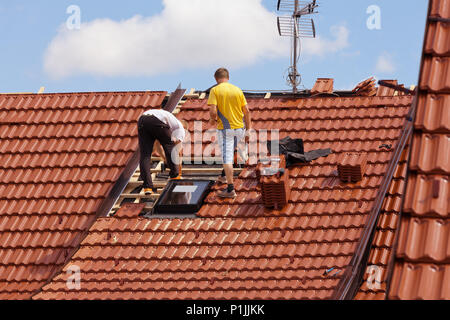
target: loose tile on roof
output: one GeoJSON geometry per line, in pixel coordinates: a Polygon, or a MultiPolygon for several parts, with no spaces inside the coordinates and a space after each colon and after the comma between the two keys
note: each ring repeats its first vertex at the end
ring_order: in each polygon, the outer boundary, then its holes
{"type": "Polygon", "coordinates": [[[0,96],[0,200],[0,299],[29,299],[64,265],[83,238],[85,233],[95,220],[100,208],[137,148],[137,134],[136,125],[139,115],[147,109],[160,106],[165,96],[166,92],[112,92],[108,93],[80,93],[9,95],[0,96]]]}

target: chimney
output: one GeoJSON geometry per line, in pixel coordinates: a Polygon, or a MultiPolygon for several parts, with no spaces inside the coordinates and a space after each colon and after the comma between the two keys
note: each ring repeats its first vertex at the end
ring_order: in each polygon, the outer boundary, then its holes
{"type": "Polygon", "coordinates": [[[342,182],[347,183],[357,182],[361,181],[365,173],[366,168],[367,164],[367,159],[368,157],[366,153],[346,153],[342,154],[338,163],[338,173],[339,177],[342,182]]]}
{"type": "MultiPolygon", "coordinates": [[[[388,96],[394,96],[396,91],[395,89],[379,85],[377,92],[377,96],[383,96],[381,97],[388,96]]],[[[383,82],[391,84],[396,86],[398,85],[398,81],[396,80],[382,80],[383,82]]]]}
{"type": "Polygon", "coordinates": [[[334,79],[330,78],[318,78],[312,90],[311,89],[311,94],[331,93],[333,93],[334,89],[334,79]]]}

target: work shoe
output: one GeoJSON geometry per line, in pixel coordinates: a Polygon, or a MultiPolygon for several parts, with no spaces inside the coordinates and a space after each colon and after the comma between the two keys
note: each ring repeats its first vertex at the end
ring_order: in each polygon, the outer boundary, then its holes
{"type": "Polygon", "coordinates": [[[222,184],[227,184],[227,180],[225,176],[220,176],[217,181],[222,184]]]}
{"type": "Polygon", "coordinates": [[[153,194],[153,189],[151,188],[144,188],[143,190],[145,195],[149,196],[153,194]]]}
{"type": "Polygon", "coordinates": [[[223,190],[217,193],[218,197],[223,198],[232,198],[234,199],[237,195],[235,191],[236,190],[233,190],[230,192],[226,189],[223,190]]]}

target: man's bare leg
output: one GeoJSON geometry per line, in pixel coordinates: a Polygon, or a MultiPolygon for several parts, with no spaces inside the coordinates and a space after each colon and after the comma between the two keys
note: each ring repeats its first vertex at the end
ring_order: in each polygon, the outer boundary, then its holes
{"type": "Polygon", "coordinates": [[[233,165],[231,164],[224,164],[224,169],[226,176],[228,186],[227,189],[225,189],[218,193],[218,196],[222,198],[234,198],[237,196],[234,188],[233,175],[233,165]]]}
{"type": "Polygon", "coordinates": [[[227,185],[234,184],[233,169],[233,165],[231,164],[224,164],[224,168],[227,181],[227,185]]]}

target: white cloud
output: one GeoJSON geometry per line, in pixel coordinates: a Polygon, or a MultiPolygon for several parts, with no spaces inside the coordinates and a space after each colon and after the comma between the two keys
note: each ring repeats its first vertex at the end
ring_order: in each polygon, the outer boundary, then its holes
{"type": "Polygon", "coordinates": [[[262,0],[163,0],[164,8],[160,14],[150,17],[135,16],[127,20],[115,21],[108,19],[99,19],[81,24],[80,30],[68,30],[63,24],[47,49],[44,59],[44,69],[53,78],[62,78],[74,75],[85,74],[105,76],[128,76],[155,75],[168,72],[216,66],[227,66],[235,68],[250,65],[264,59],[289,55],[289,41],[278,36],[276,25],[276,16],[262,5],[262,0]]]}
{"type": "Polygon", "coordinates": [[[394,73],[396,70],[396,68],[392,57],[389,53],[385,52],[378,57],[378,58],[376,66],[376,72],[390,74],[394,73]]]}
{"type": "Polygon", "coordinates": [[[305,39],[302,43],[302,53],[304,53],[307,59],[311,58],[315,56],[324,57],[329,54],[333,54],[338,52],[348,47],[349,45],[349,35],[350,33],[348,29],[345,25],[338,25],[330,27],[330,32],[334,39],[328,39],[323,37],[319,35],[314,39],[305,39]]]}
{"type": "MultiPolygon", "coordinates": [[[[288,38],[281,38],[278,34],[276,26],[276,15],[265,8],[262,4],[262,0],[163,0],[164,9],[160,14],[150,17],[135,16],[127,20],[115,21],[108,19],[99,19],[81,24],[80,30],[68,30],[65,23],[60,28],[58,33],[47,48],[44,58],[44,70],[54,78],[63,78],[75,75],[86,74],[98,76],[149,76],[185,70],[222,66],[236,68],[250,65],[265,59],[289,56],[290,42],[288,38]]],[[[317,56],[321,58],[341,51],[349,46],[349,31],[343,24],[331,27],[331,39],[319,35],[316,39],[302,39],[302,57],[306,63],[317,56]]]]}

